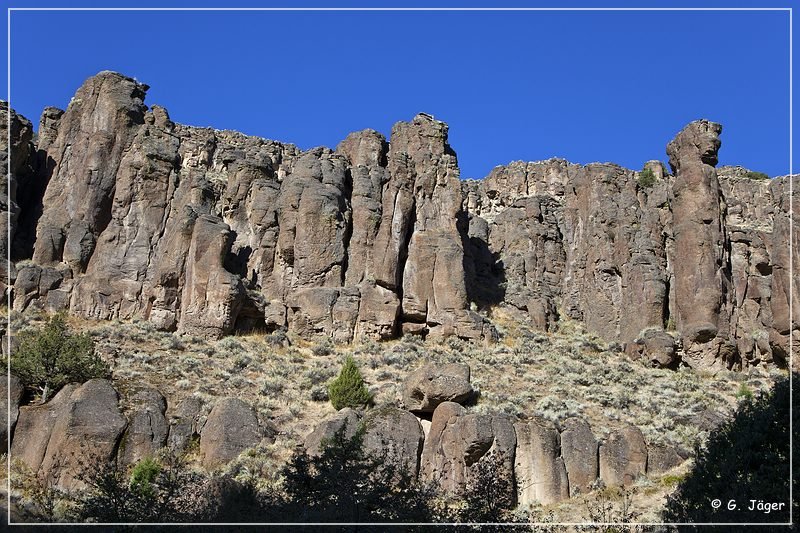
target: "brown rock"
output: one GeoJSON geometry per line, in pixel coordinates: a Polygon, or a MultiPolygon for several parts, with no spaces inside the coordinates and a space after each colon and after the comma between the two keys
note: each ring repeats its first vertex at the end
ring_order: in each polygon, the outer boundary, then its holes
{"type": "Polygon", "coordinates": [[[121,442],[118,457],[123,465],[132,465],[148,457],[154,457],[166,444],[169,427],[165,415],[167,406],[165,398],[158,390],[151,388],[146,388],[136,392],[131,401],[133,409],[129,419],[129,423],[121,442]]]}
{"type": "Polygon", "coordinates": [[[62,261],[78,272],[82,272],[93,252],[98,235],[108,223],[117,174],[124,153],[130,146],[136,131],[136,126],[144,123],[145,106],[143,100],[147,87],[131,79],[116,73],[106,71],[88,79],[78,91],[59,121],[57,136],[48,147],[48,156],[55,161],[43,201],[44,209],[38,225],[33,259],[39,264],[48,265],[62,261]]]}
{"type": "Polygon", "coordinates": [[[564,462],[560,453],[560,439],[556,427],[543,419],[515,423],[517,439],[516,461],[514,467],[518,488],[519,502],[524,505],[535,503],[546,505],[570,498],[569,484],[564,462]]]}
{"type": "Polygon", "coordinates": [[[489,415],[467,414],[463,407],[453,402],[444,402],[439,405],[434,412],[430,429],[424,443],[420,466],[420,477],[425,481],[435,483],[445,491],[460,495],[473,479],[474,474],[486,461],[496,461],[494,468],[495,475],[508,481],[509,492],[507,496],[514,502],[514,463],[516,444],[516,437],[511,419],[502,415],[489,415]]]}
{"type": "Polygon", "coordinates": [[[170,422],[167,442],[167,446],[172,450],[179,453],[185,450],[189,445],[194,437],[195,439],[199,434],[198,422],[202,406],[201,399],[191,396],[179,402],[174,411],[169,411],[169,418],[170,422]]]}
{"type": "Polygon", "coordinates": [[[648,454],[647,463],[647,470],[648,474],[662,474],[682,464],[688,457],[688,453],[670,446],[660,445],[654,445],[650,444],[647,449],[648,454]]]}
{"type": "Polygon", "coordinates": [[[0,428],[0,441],[7,451],[8,445],[12,442],[15,429],[19,415],[20,405],[23,396],[24,390],[20,380],[13,374],[8,377],[8,380],[0,379],[0,394],[2,409],[0,409],[0,420],[7,420],[9,424],[3,424],[0,428]]]}
{"type": "MultiPolygon", "coordinates": [[[[675,255],[672,262],[674,271],[676,320],[686,348],[693,344],[705,344],[717,337],[720,326],[723,299],[723,278],[721,274],[726,258],[723,246],[725,236],[722,221],[721,192],[715,169],[720,142],[721,125],[703,120],[690,123],[668,144],[667,151],[675,176],[671,205],[674,217],[675,255]]],[[[713,359],[707,357],[694,363],[704,367],[714,363],[713,359]]]]}
{"type": "Polygon", "coordinates": [[[70,399],[73,393],[80,387],[76,384],[68,384],[63,387],[50,401],[42,405],[21,406],[19,416],[12,443],[10,456],[11,460],[19,460],[34,472],[38,471],[45,457],[55,423],[61,418],[65,416],[71,405],[70,399]]]}
{"type": "Polygon", "coordinates": [[[630,486],[637,478],[645,473],[648,450],[641,431],[634,426],[628,425],[612,433],[608,439],[600,445],[599,454],[599,467],[600,477],[606,486],[630,486]]]}
{"type": "Polygon", "coordinates": [[[213,407],[200,434],[200,451],[203,466],[209,469],[221,466],[236,458],[243,451],[260,443],[265,435],[264,431],[253,408],[238,398],[221,398],[213,407]]]}
{"type": "Polygon", "coordinates": [[[451,402],[462,403],[470,398],[474,392],[470,382],[470,371],[469,366],[463,363],[453,363],[442,366],[427,364],[413,372],[407,377],[403,385],[402,400],[404,406],[411,411],[422,412],[434,412],[438,405],[444,402],[451,402]]]}
{"type": "Polygon", "coordinates": [[[634,340],[630,347],[627,351],[636,358],[640,357],[644,357],[652,366],[660,368],[674,368],[678,360],[678,355],[676,351],[675,340],[671,335],[663,330],[656,328],[648,328],[642,332],[638,338],[634,340]]]}
{"type": "Polygon", "coordinates": [[[351,439],[355,434],[359,425],[359,416],[357,412],[350,408],[344,408],[318,425],[304,440],[304,445],[307,452],[311,455],[319,455],[321,451],[323,441],[331,439],[337,431],[344,429],[344,438],[351,439]]]}
{"type": "Polygon", "coordinates": [[[592,490],[594,484],[598,477],[598,443],[589,425],[584,419],[570,418],[564,421],[560,436],[561,452],[569,483],[570,496],[575,496],[579,494],[586,494],[592,490]]]}
{"type": "Polygon", "coordinates": [[[365,430],[364,437],[364,452],[384,458],[397,469],[398,478],[408,475],[412,480],[417,478],[424,441],[423,430],[417,418],[409,412],[393,407],[387,407],[371,410],[365,415],[363,422],[365,430]]]}
{"type": "Polygon", "coordinates": [[[126,426],[126,421],[118,406],[118,394],[107,380],[93,379],[80,386],[73,384],[65,386],[50,402],[41,406],[22,407],[11,451],[12,457],[22,461],[35,472],[41,472],[52,478],[57,486],[69,490],[83,485],[76,477],[86,463],[107,462],[113,458],[120,438],[126,426]]]}

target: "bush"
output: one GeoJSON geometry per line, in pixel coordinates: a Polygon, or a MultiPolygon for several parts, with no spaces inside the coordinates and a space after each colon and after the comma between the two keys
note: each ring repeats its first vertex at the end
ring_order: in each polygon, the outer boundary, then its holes
{"type": "MultiPolygon", "coordinates": [[[[769,392],[743,398],[734,418],[724,423],[711,433],[705,446],[696,448],[695,466],[679,484],[674,493],[668,498],[663,517],[666,522],[725,522],[744,523],[789,522],[789,505],[793,506],[795,517],[799,510],[797,497],[790,504],[790,456],[795,462],[793,469],[797,470],[797,453],[792,457],[790,446],[790,410],[792,418],[793,440],[798,440],[798,395],[790,396],[789,378],[781,378],[769,392]],[[757,500],[783,505],[769,513],[749,508],[757,500]],[[717,509],[711,505],[711,499],[718,499],[722,503],[717,509]]],[[[762,529],[749,527],[739,529],[729,526],[724,531],[776,531],[778,526],[766,526],[762,529]]],[[[793,387],[797,388],[797,374],[792,372],[793,387]]],[[[798,491],[796,474],[794,480],[794,494],[798,491]]]]}
{"type": "Polygon", "coordinates": [[[47,402],[48,398],[66,384],[72,382],[84,382],[90,379],[108,377],[111,369],[95,353],[93,340],[86,334],[74,334],[69,331],[64,316],[59,314],[50,318],[43,328],[31,331],[24,331],[19,334],[19,344],[11,357],[11,369],[29,391],[40,396],[42,403],[47,402]]]}
{"type": "Polygon", "coordinates": [[[94,458],[87,459],[77,477],[85,485],[85,489],[75,494],[74,509],[74,520],[82,522],[169,522],[200,521],[205,519],[209,508],[209,479],[202,474],[190,470],[183,456],[164,454],[159,461],[148,457],[129,470],[117,461],[107,462],[94,458]]]}
{"type": "Polygon", "coordinates": [[[753,171],[748,171],[745,175],[745,177],[749,179],[754,180],[760,181],[769,179],[769,175],[765,173],[761,172],[753,171]]]}
{"type": "Polygon", "coordinates": [[[654,185],[656,181],[656,176],[650,168],[644,168],[639,174],[638,181],[641,186],[645,188],[648,188],[654,185]]]}
{"type": "Polygon", "coordinates": [[[362,407],[367,405],[371,402],[372,398],[365,384],[361,373],[352,357],[348,355],[338,377],[329,384],[328,393],[331,402],[335,409],[339,410],[348,407],[362,407]]]}
{"type": "Polygon", "coordinates": [[[154,483],[158,475],[161,471],[161,466],[159,462],[152,458],[147,457],[138,462],[132,469],[130,484],[132,490],[136,493],[144,497],[152,497],[154,494],[154,483]]]}

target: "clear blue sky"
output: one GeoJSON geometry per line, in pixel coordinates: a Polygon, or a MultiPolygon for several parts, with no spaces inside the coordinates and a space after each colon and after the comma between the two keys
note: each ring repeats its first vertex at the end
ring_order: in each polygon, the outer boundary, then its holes
{"type": "MultiPolygon", "coordinates": [[[[36,123],[45,105],[65,106],[84,78],[106,69],[122,72],[152,86],[145,103],[165,106],[175,122],[240,131],[307,147],[334,146],[351,131],[372,127],[388,135],[393,123],[425,111],[450,124],[450,142],[458,154],[463,177],[482,178],[496,165],[515,160],[538,160],[558,155],[574,162],[612,161],[637,170],[647,159],[665,159],[665,145],[685,123],[704,117],[724,124],[721,164],[739,164],[777,176],[789,172],[789,17],[787,12],[451,12],[16,12],[11,18],[11,95],[13,107],[36,123]]],[[[85,1],[82,6],[139,4],[85,1]]],[[[649,5],[645,2],[619,2],[612,5],[649,5]]],[[[181,5],[215,5],[201,0],[181,5]]],[[[733,1],[715,5],[748,5],[733,1]]],[[[364,5],[344,2],[328,5],[364,5]]]]}

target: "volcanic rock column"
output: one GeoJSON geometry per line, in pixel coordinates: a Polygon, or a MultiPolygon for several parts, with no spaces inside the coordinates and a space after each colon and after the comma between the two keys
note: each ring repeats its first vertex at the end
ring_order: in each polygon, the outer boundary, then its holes
{"type": "Polygon", "coordinates": [[[43,202],[44,208],[38,227],[33,259],[39,265],[50,265],[63,261],[79,272],[83,272],[94,250],[97,238],[110,221],[112,200],[115,190],[117,174],[124,153],[130,146],[139,125],[144,123],[145,107],[143,101],[147,86],[119,74],[106,71],[88,79],[77,92],[59,121],[57,138],[48,146],[48,155],[54,160],[52,174],[43,202]]]}
{"type": "Polygon", "coordinates": [[[420,113],[410,123],[400,122],[393,127],[388,156],[388,166],[391,177],[383,191],[381,224],[375,240],[375,276],[378,284],[392,290],[402,289],[402,316],[406,332],[426,330],[435,335],[481,336],[481,322],[468,312],[463,260],[464,252],[456,223],[461,212],[461,190],[456,156],[447,141],[447,124],[420,113]]]}
{"type": "Polygon", "coordinates": [[[673,264],[675,283],[675,306],[677,326],[682,338],[689,365],[704,367],[720,363],[726,354],[720,352],[721,342],[709,343],[720,335],[719,327],[724,298],[723,271],[725,267],[724,232],[722,221],[721,192],[715,168],[720,142],[721,125],[701,119],[688,125],[666,146],[670,164],[675,174],[672,207],[674,219],[675,253],[673,264]]]}

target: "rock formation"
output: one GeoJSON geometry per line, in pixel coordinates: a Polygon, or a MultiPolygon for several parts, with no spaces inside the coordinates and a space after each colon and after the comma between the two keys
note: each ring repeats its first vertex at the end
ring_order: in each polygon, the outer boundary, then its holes
{"type": "Polygon", "coordinates": [[[569,483],[564,461],[561,455],[560,435],[555,426],[542,419],[535,419],[525,422],[518,422],[515,427],[518,442],[515,467],[515,473],[519,487],[519,500],[521,504],[530,504],[534,502],[545,504],[555,503],[569,497],[569,483]]]}
{"type": "Polygon", "coordinates": [[[3,243],[15,261],[1,281],[13,287],[13,308],[62,310],[97,319],[145,318],[160,328],[214,338],[236,331],[286,328],[304,336],[322,334],[342,343],[361,338],[385,339],[407,334],[495,340],[490,309],[502,305],[542,330],[556,329],[563,318],[572,319],[657,366],[736,367],[766,363],[786,365],[790,338],[800,331],[788,312],[790,293],[799,289],[790,281],[788,242],[799,238],[789,227],[789,177],[758,182],[737,171],[715,169],[721,126],[705,120],[691,123],[667,146],[674,177],[657,160],[645,163],[646,175],[608,163],[578,165],[555,159],[496,167],[483,181],[460,181],[456,155],[448,143],[448,126],[424,113],[395,125],[388,140],[372,129],[349,134],[336,148],[301,151],[293,146],[237,133],[174,124],[163,107],[143,105],[147,86],[114,72],[102,72],[84,82],[65,111],[45,108],[35,143],[30,122],[11,112],[11,146],[2,145],[4,157],[11,158],[10,203],[2,205],[13,239],[3,243]]]}
{"type": "Polygon", "coordinates": [[[116,456],[119,441],[128,423],[118,405],[119,395],[107,380],[93,379],[80,386],[73,384],[65,386],[47,404],[21,407],[10,455],[21,461],[35,472],[40,472],[52,479],[55,486],[67,489],[78,487],[82,484],[75,476],[81,472],[82,463],[107,462],[116,456]]]}
{"type": "Polygon", "coordinates": [[[200,434],[200,451],[203,466],[209,469],[223,465],[235,458],[243,451],[260,443],[262,439],[268,436],[267,428],[260,422],[254,408],[237,398],[222,398],[214,405],[200,434]]]}
{"type": "Polygon", "coordinates": [[[431,364],[424,365],[409,375],[404,382],[402,403],[407,409],[417,412],[434,412],[438,405],[447,401],[461,403],[471,398],[474,392],[470,380],[470,369],[468,365],[461,363],[452,363],[440,367],[431,364]]]}
{"type": "MultiPolygon", "coordinates": [[[[442,402],[434,411],[430,430],[425,439],[420,466],[420,475],[423,480],[435,483],[445,491],[459,495],[474,478],[482,463],[493,462],[489,467],[496,477],[507,480],[513,492],[514,464],[516,445],[516,436],[511,418],[503,414],[489,415],[469,413],[459,404],[452,402],[442,402]]],[[[509,493],[509,497],[513,502],[516,496],[509,493]]]]}

